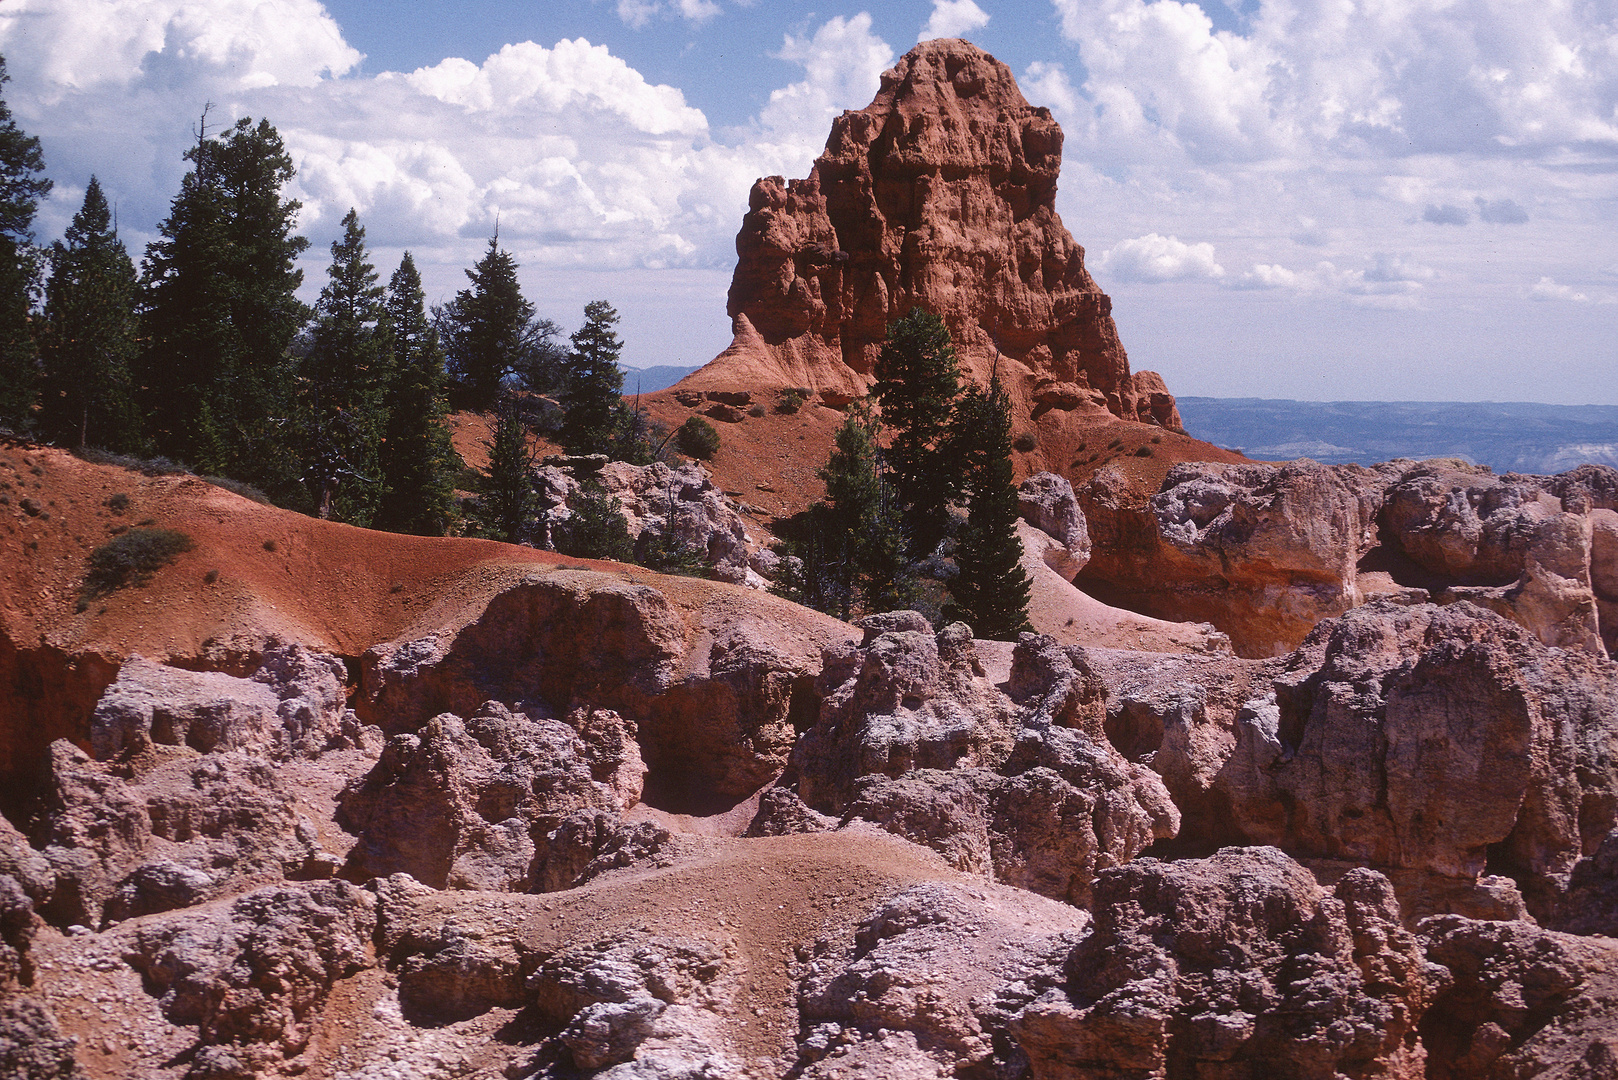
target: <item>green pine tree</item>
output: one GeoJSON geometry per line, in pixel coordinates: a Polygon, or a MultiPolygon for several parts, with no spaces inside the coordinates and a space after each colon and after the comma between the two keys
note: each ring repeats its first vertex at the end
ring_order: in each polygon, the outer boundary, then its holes
{"type": "Polygon", "coordinates": [[[551,321],[537,318],[534,305],[523,297],[517,275],[519,267],[511,253],[499,247],[498,233],[490,239],[487,253],[466,274],[473,285],[435,311],[435,325],[445,350],[450,377],[472,407],[484,408],[499,397],[513,377],[526,389],[547,393],[559,380],[562,351],[555,341],[560,329],[551,321]]]}
{"type": "Polygon", "coordinates": [[[835,437],[834,450],[819,475],[826,485],[826,499],[811,506],[786,550],[803,563],[801,579],[785,582],[785,596],[845,620],[857,611],[871,613],[910,606],[915,596],[915,583],[906,560],[903,535],[892,493],[883,476],[877,439],[878,425],[863,402],[851,405],[835,437]]]}
{"type": "MultiPolygon", "coordinates": [[[[21,433],[32,427],[38,392],[38,352],[29,315],[36,301],[41,259],[32,241],[31,228],[39,200],[51,190],[51,181],[39,175],[44,168],[39,138],[25,134],[14,122],[9,106],[0,98],[0,427],[21,433]]],[[[8,80],[4,60],[0,57],[0,89],[8,80]]]]}
{"type": "Polygon", "coordinates": [[[393,336],[376,270],[368,260],[364,230],[352,208],[342,221],[343,237],[331,245],[332,262],[317,304],[307,353],[300,359],[298,380],[300,444],[304,478],[319,516],[365,527],[371,523],[384,490],[379,453],[387,425],[384,399],[393,382],[393,336]]]}
{"type": "Polygon", "coordinates": [[[498,404],[493,439],[484,444],[490,455],[475,510],[477,524],[482,535],[511,543],[524,543],[530,538],[537,508],[533,471],[537,451],[530,439],[530,433],[515,400],[507,396],[498,404]]]}
{"type": "Polygon", "coordinates": [[[595,479],[583,483],[580,490],[567,505],[571,516],[554,528],[554,546],[558,552],[573,557],[629,562],[634,558],[635,544],[618,500],[608,495],[595,479]]]}
{"type": "Polygon", "coordinates": [[[420,535],[447,535],[456,520],[454,485],[463,463],[452,445],[445,394],[446,378],[443,354],[436,333],[427,318],[421,279],[408,250],[388,284],[386,303],[392,334],[394,371],[391,391],[386,399],[387,431],[379,456],[384,488],[374,523],[377,528],[420,535]]]}
{"type": "Polygon", "coordinates": [[[1017,534],[1018,502],[1010,454],[1010,400],[996,377],[986,392],[975,387],[968,391],[959,407],[949,455],[964,463],[968,501],[968,520],[957,538],[954,556],[959,573],[947,585],[953,602],[944,608],[943,619],[968,623],[978,638],[1014,641],[1019,633],[1031,630],[1027,615],[1030,581],[1021,565],[1022,545],[1017,534]]]}
{"type": "Polygon", "coordinates": [[[960,494],[959,471],[955,463],[939,451],[947,437],[961,385],[958,363],[947,328],[941,318],[917,308],[891,325],[876,364],[873,391],[880,405],[882,424],[893,433],[885,454],[891,484],[909,530],[909,555],[923,560],[936,550],[948,532],[950,503],[960,494]]]}
{"type": "Polygon", "coordinates": [[[110,209],[98,180],[91,176],[82,207],[69,225],[63,240],[52,244],[41,340],[42,376],[40,427],[45,437],[74,446],[92,445],[129,453],[141,448],[141,422],[133,397],[131,366],[138,351],[138,333],[135,313],[136,277],[134,266],[112,226],[110,209]]]}
{"type": "Polygon", "coordinates": [[[614,328],[619,315],[606,300],[596,300],[585,304],[585,324],[571,336],[573,350],[567,358],[565,387],[562,397],[565,415],[558,438],[568,452],[577,454],[612,453],[625,427],[626,409],[622,400],[623,374],[617,363],[622,345],[614,328]]]}
{"type": "Polygon", "coordinates": [[[309,314],[295,294],[303,279],[295,263],[309,242],[293,232],[300,203],[281,197],[296,171],[277,131],[267,122],[242,118],[220,138],[202,138],[185,156],[194,163],[159,230],[162,238],[149,246],[143,268],[143,332],[148,340],[137,371],[159,451],[204,469],[252,483],[285,505],[307,505],[293,444],[291,387],[295,365],[288,349],[309,314]]]}

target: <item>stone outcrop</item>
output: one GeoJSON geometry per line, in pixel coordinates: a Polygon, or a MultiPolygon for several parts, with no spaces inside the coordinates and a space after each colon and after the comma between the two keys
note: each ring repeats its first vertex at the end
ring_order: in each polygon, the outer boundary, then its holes
{"type": "MultiPolygon", "coordinates": [[[[864,619],[865,644],[828,651],[818,686],[823,696],[818,721],[801,739],[792,759],[798,794],[812,810],[841,816],[844,825],[865,821],[938,851],[956,868],[1084,906],[1096,873],[1132,858],[1156,840],[1175,835],[1181,818],[1155,773],[1126,761],[1104,741],[1093,705],[1099,687],[1074,671],[1071,659],[1052,641],[1027,635],[1014,656],[1010,685],[1020,702],[988,683],[966,626],[954,623],[934,634],[918,612],[896,612],[864,619]]],[[[819,828],[822,818],[779,800],[762,808],[753,828],[759,833],[819,828]]]]}
{"type": "Polygon", "coordinates": [[[1511,1077],[1591,1078],[1618,1074],[1618,946],[1607,938],[1582,938],[1548,931],[1524,922],[1477,921],[1451,915],[1425,920],[1419,929],[1429,960],[1446,972],[1423,1022],[1423,1037],[1430,1059],[1428,1076],[1452,1080],[1480,1080],[1511,1077]]]}
{"type": "Polygon", "coordinates": [[[336,981],[373,965],[369,945],[375,926],[375,897],[340,880],[301,886],[286,885],[255,891],[219,909],[143,925],[129,933],[124,956],[143,976],[171,1023],[196,1026],[202,1046],[186,1075],[194,1080],[254,1074],[264,1067],[298,1054],[309,1041],[311,1019],[336,981]]]}
{"type": "Polygon", "coordinates": [[[99,926],[103,922],[191,905],[233,891],[252,881],[316,871],[322,853],[311,828],[300,819],[271,762],[239,752],[199,755],[185,748],[165,748],[134,768],[96,762],[68,743],[53,744],[50,783],[33,840],[51,870],[48,894],[39,900],[40,912],[56,926],[99,926]]]}
{"type": "Polygon", "coordinates": [[[807,804],[839,814],[847,807],[859,778],[877,775],[893,778],[915,769],[944,769],[999,765],[1011,752],[1015,721],[1013,703],[989,684],[976,657],[970,632],[964,624],[953,624],[936,633],[920,613],[904,611],[868,617],[859,623],[865,633],[863,644],[840,646],[826,652],[816,687],[821,696],[819,721],[804,734],[792,756],[801,795],[807,804]]]}
{"type": "Polygon", "coordinates": [[[403,872],[434,888],[526,891],[535,885],[536,859],[542,859],[548,834],[577,810],[597,810],[616,814],[638,803],[644,776],[633,728],[612,711],[576,709],[565,722],[527,715],[490,701],[464,720],[446,712],[415,732],[392,737],[371,772],[348,787],[341,795],[338,820],[359,837],[343,872],[357,882],[403,872]]]}
{"type": "Polygon", "coordinates": [[[0,1074],[15,1080],[84,1080],[87,1075],[74,1058],[75,1041],[63,1034],[53,1013],[36,1000],[28,998],[0,998],[0,1074]]]}
{"type": "Polygon", "coordinates": [[[1093,553],[1078,584],[1111,603],[1127,597],[1127,606],[1159,618],[1211,622],[1230,637],[1237,653],[1244,656],[1280,655],[1292,649],[1318,621],[1354,608],[1362,598],[1356,583],[1357,562],[1376,544],[1375,522],[1386,477],[1364,468],[1296,462],[1284,466],[1181,464],[1168,471],[1161,490],[1142,507],[1122,470],[1105,467],[1076,493],[1092,537],[1093,553]]]}
{"type": "MultiPolygon", "coordinates": [[[[641,467],[623,462],[607,462],[592,473],[595,481],[606,495],[616,501],[640,553],[655,539],[671,538],[674,544],[696,552],[719,580],[762,587],[767,583],[756,573],[748,574],[754,557],[761,544],[749,538],[747,524],[724,494],[716,488],[703,467],[693,461],[673,470],[663,462],[641,467]]],[[[545,504],[539,517],[545,536],[572,516],[568,504],[581,490],[580,482],[568,471],[550,464],[537,471],[538,486],[545,504]]]]}
{"type": "Polygon", "coordinates": [[[794,740],[794,704],[811,692],[821,646],[851,634],[844,624],[771,596],[748,591],[746,605],[715,595],[708,607],[693,613],[677,608],[661,590],[597,572],[569,570],[525,574],[484,605],[422,636],[376,645],[364,655],[361,714],[391,733],[409,733],[444,711],[468,717],[489,699],[510,703],[542,715],[565,716],[574,708],[609,709],[637,725],[640,750],[653,777],[676,777],[690,789],[741,799],[769,783],[784,770],[794,740]]]}
{"type": "Polygon", "coordinates": [[[98,702],[91,721],[91,741],[95,756],[102,761],[150,743],[191,747],[202,752],[240,750],[274,758],[316,754],[341,741],[346,711],[346,668],[339,658],[312,651],[300,645],[277,645],[265,651],[258,670],[247,680],[219,672],[195,672],[157,663],[138,656],[129,659],[98,702]]]}
{"type": "Polygon", "coordinates": [[[1592,485],[1598,494],[1610,478],[1596,466],[1555,478],[1524,476],[1495,477],[1485,469],[1444,461],[1424,463],[1408,471],[1387,491],[1382,520],[1383,541],[1427,575],[1436,600],[1467,599],[1497,611],[1531,629],[1545,644],[1606,654],[1599,606],[1618,600],[1618,582],[1610,581],[1612,510],[1593,505],[1592,485]]]}
{"type": "Polygon", "coordinates": [[[1602,614],[1618,607],[1618,514],[1600,504],[1607,490],[1618,487],[1618,472],[1592,465],[1559,477],[1495,476],[1486,469],[1456,461],[1390,462],[1373,467],[1320,465],[1304,460],[1280,466],[1191,463],[1174,466],[1157,492],[1141,492],[1120,468],[1104,467],[1075,493],[1094,546],[1078,584],[1105,600],[1161,618],[1207,620],[1229,635],[1240,656],[1278,656],[1295,647],[1314,624],[1380,594],[1411,603],[1472,601],[1502,614],[1533,631],[1545,644],[1606,656],[1617,625],[1602,614]]]}
{"type": "Polygon", "coordinates": [[[1103,873],[1096,883],[1095,928],[1066,958],[1064,985],[1042,995],[1016,1017],[1011,1029],[1038,1080],[1204,1076],[1334,1078],[1341,1077],[1423,1077],[1424,1054],[1417,1031],[1432,990],[1419,943],[1401,927],[1398,906],[1387,880],[1372,871],[1354,871],[1327,894],[1305,868],[1273,849],[1230,849],[1204,860],[1169,863],[1146,859],[1103,873]]]}
{"type": "Polygon", "coordinates": [[[1083,512],[1079,507],[1072,488],[1066,479],[1055,473],[1043,472],[1029,477],[1022,482],[1018,491],[1019,516],[1057,542],[1057,546],[1047,549],[1046,563],[1070,583],[1091,559],[1092,545],[1083,512]]]}
{"type": "Polygon", "coordinates": [[[824,152],[804,180],[765,177],[754,184],[737,242],[738,260],[728,299],[735,340],[719,358],[681,384],[696,390],[802,386],[836,405],[866,393],[887,324],[919,306],[944,318],[967,371],[984,384],[994,364],[1023,416],[1039,412],[1104,409],[1126,419],[1179,427],[1178,413],[1160,378],[1149,372],[1132,373],[1111,316],[1111,303],[1084,267],[1083,251],[1064,228],[1054,206],[1064,136],[1048,109],[1027,104],[1008,66],[962,40],[935,40],[920,44],[887,73],[871,106],[836,118],[824,152]]]}
{"type": "Polygon", "coordinates": [[[1618,825],[1618,664],[1548,647],[1517,625],[1470,604],[1407,607],[1379,601],[1319,626],[1274,681],[1274,694],[1254,698],[1236,718],[1236,747],[1215,780],[1235,824],[1250,842],[1274,844],[1299,857],[1324,857],[1473,881],[1486,869],[1515,878],[1534,911],[1555,913],[1575,863],[1618,825]]]}
{"type": "Polygon", "coordinates": [[[802,1028],[799,1065],[807,1076],[866,1075],[966,1076],[1006,1059],[1010,1015],[1059,981],[1061,962],[1090,920],[1083,911],[1039,907],[1042,926],[1031,926],[1027,911],[983,890],[939,883],[914,886],[886,900],[858,927],[851,941],[824,938],[816,942],[797,992],[802,1028]]]}

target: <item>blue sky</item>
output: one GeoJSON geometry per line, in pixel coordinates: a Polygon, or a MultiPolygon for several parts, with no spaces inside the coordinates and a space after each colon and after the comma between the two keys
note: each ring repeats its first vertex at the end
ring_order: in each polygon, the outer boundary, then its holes
{"type": "Polygon", "coordinates": [[[1179,394],[1333,399],[1618,401],[1618,0],[1552,0],[1531,5],[1490,0],[1041,0],[911,0],[874,6],[769,0],[595,0],[364,3],[309,0],[9,0],[0,7],[0,46],[13,78],[5,94],[23,128],[41,136],[56,190],[40,215],[41,238],[59,236],[93,171],[117,202],[122,233],[137,258],[177,188],[196,115],[211,100],[215,119],[268,116],[298,160],[308,295],[317,291],[338,220],[356,206],[384,276],[408,247],[422,267],[430,299],[448,299],[495,226],[522,264],[525,288],[544,314],[571,329],[587,300],[604,296],[619,308],[630,363],[705,363],[730,340],[723,304],[748,187],[761,174],[805,175],[836,113],[868,104],[880,73],[923,35],[966,36],[1010,65],[1030,102],[1050,106],[1067,134],[1058,208],[1113,307],[1133,367],[1158,370],[1179,394]]]}

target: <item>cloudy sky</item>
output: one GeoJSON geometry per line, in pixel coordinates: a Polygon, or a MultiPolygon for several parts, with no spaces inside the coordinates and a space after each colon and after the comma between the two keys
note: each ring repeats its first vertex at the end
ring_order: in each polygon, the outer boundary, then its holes
{"type": "Polygon", "coordinates": [[[804,176],[838,111],[868,104],[881,72],[921,38],[964,35],[1012,66],[1030,102],[1050,106],[1068,135],[1058,208],[1114,307],[1134,367],[1159,370],[1177,394],[1343,400],[1501,400],[1618,404],[1618,0],[1006,0],[890,0],[882,4],[750,0],[2,0],[0,42],[12,79],[4,92],[21,126],[41,138],[55,189],[39,220],[41,238],[59,236],[94,172],[117,203],[122,234],[138,258],[177,189],[197,118],[211,101],[210,128],[238,116],[269,117],[297,159],[309,299],[318,289],[339,218],[357,207],[384,277],[407,247],[422,265],[430,300],[448,299],[494,228],[522,263],[526,291],[542,312],[571,330],[598,296],[618,306],[630,364],[705,363],[730,340],[724,302],[748,188],[759,175],[804,176]]]}

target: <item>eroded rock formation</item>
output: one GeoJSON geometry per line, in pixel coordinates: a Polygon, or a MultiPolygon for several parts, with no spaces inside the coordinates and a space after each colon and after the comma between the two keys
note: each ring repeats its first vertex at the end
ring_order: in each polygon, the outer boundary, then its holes
{"type": "MultiPolygon", "coordinates": [[[[1008,687],[1020,700],[989,683],[966,626],[954,623],[935,633],[916,612],[898,612],[862,619],[865,643],[828,651],[818,687],[822,694],[819,721],[802,736],[792,760],[798,795],[812,809],[840,816],[844,826],[867,822],[939,851],[953,867],[1081,905],[1088,904],[1090,885],[1100,870],[1129,860],[1156,840],[1174,836],[1181,817],[1154,772],[1123,759],[1105,740],[1094,708],[1100,688],[1073,671],[1072,661],[1056,642],[1026,634],[1016,651],[1008,687]]],[[[765,804],[754,829],[761,834],[816,828],[829,819],[784,799],[765,804]]]]}
{"type": "Polygon", "coordinates": [[[1530,629],[1544,644],[1607,655],[1618,625],[1604,615],[1618,606],[1618,515],[1601,503],[1618,479],[1616,471],[1591,465],[1557,477],[1495,476],[1487,469],[1453,461],[1394,461],[1372,467],[1323,466],[1305,460],[1281,465],[1181,464],[1169,471],[1159,492],[1142,492],[1120,468],[1105,467],[1076,491],[1094,549],[1077,582],[1102,598],[1161,618],[1208,620],[1230,635],[1237,651],[1244,656],[1280,655],[1295,647],[1315,624],[1376,596],[1443,603],[1465,600],[1488,607],[1530,629]]]}
{"type": "Polygon", "coordinates": [[[802,386],[837,404],[866,393],[888,324],[918,306],[944,318],[967,371],[984,383],[995,364],[1023,414],[1102,408],[1126,419],[1179,427],[1174,400],[1154,372],[1132,373],[1111,316],[1111,303],[1084,268],[1083,254],[1053,208],[1064,136],[1047,108],[1029,106],[1007,66],[963,40],[934,40],[917,46],[885,74],[873,104],[835,119],[826,149],[804,180],[765,177],[755,184],[737,241],[738,261],[728,299],[736,338],[719,358],[684,383],[695,390],[802,386]]]}

